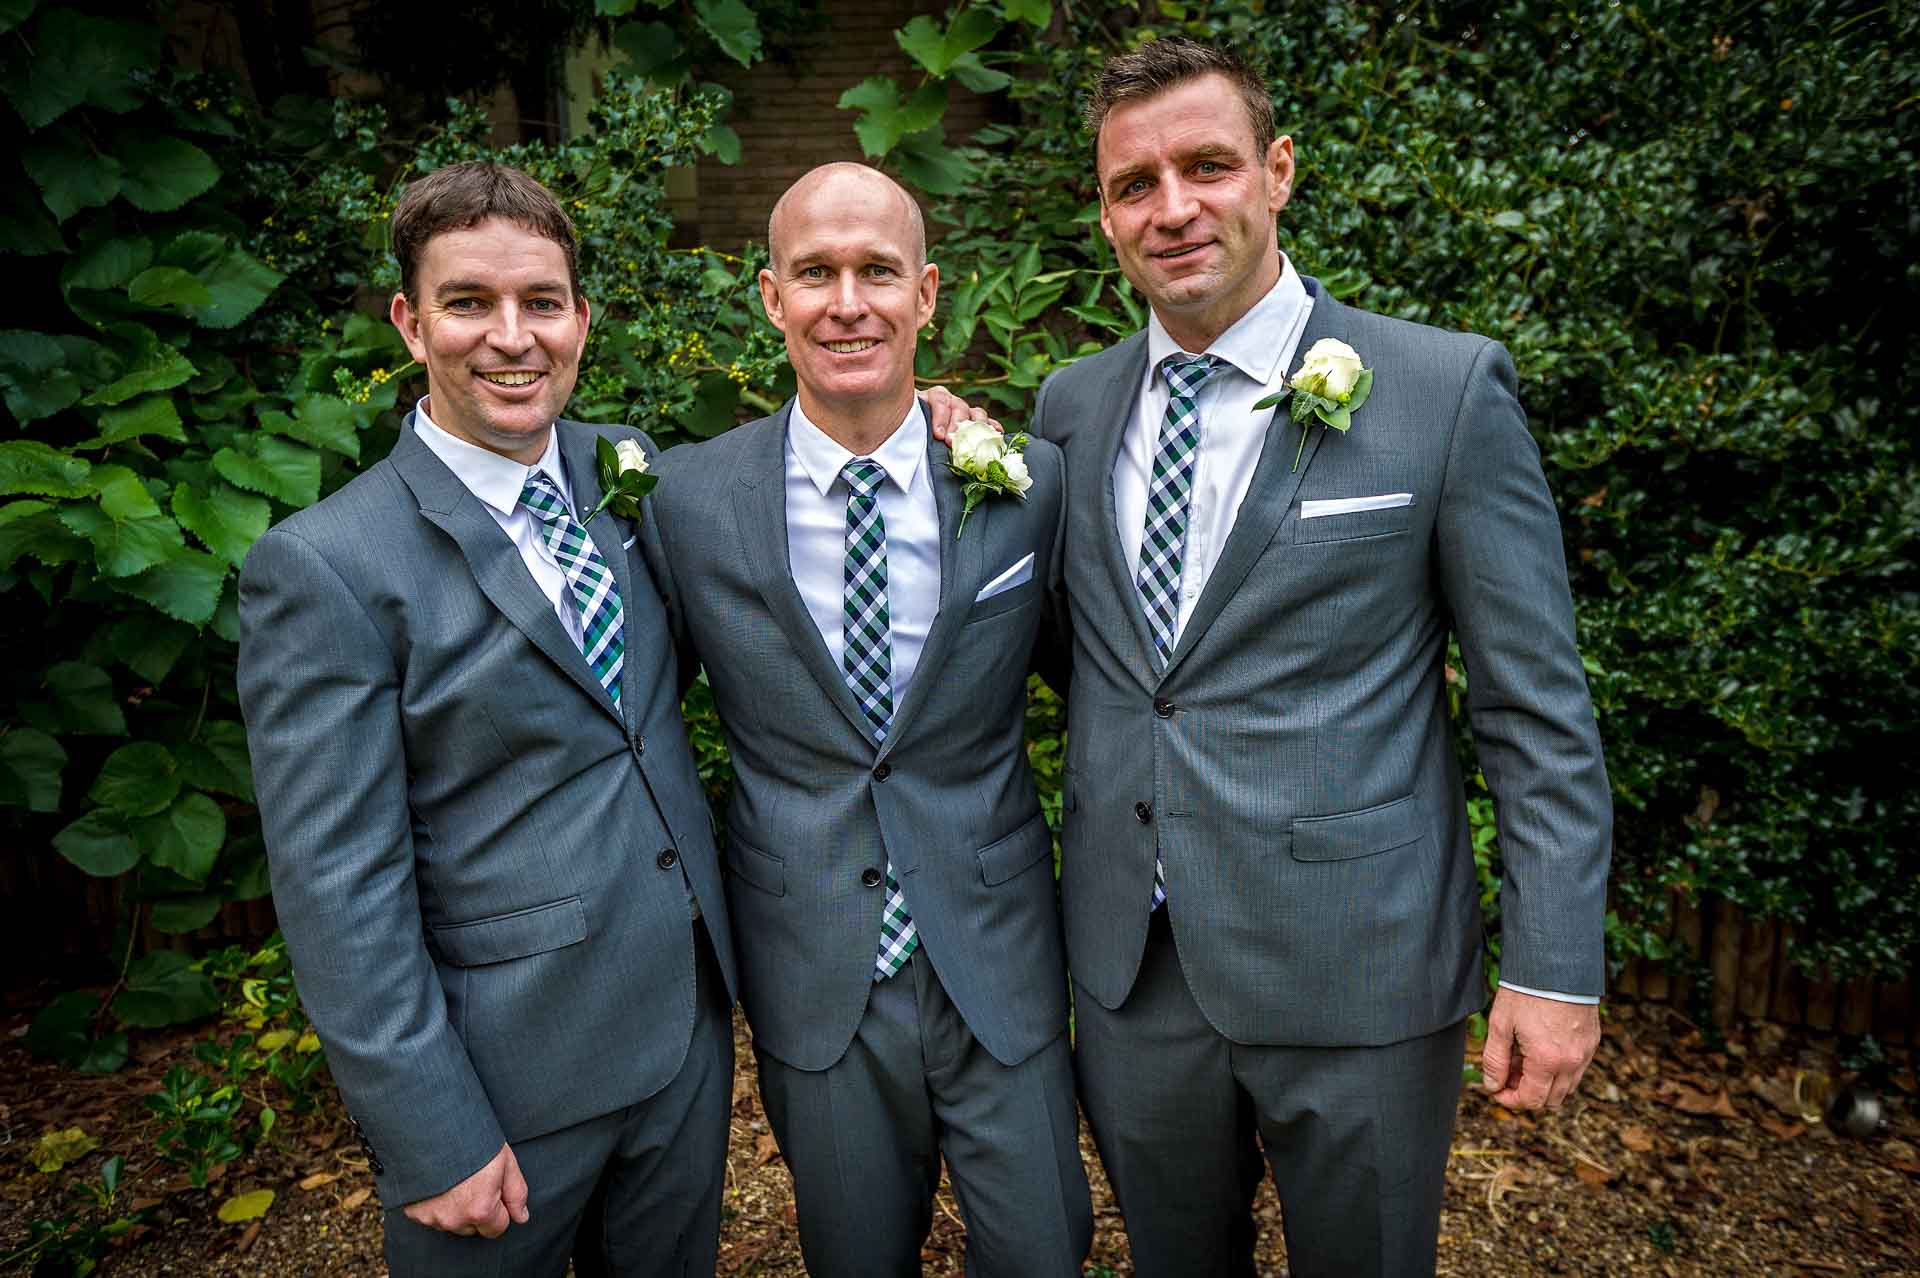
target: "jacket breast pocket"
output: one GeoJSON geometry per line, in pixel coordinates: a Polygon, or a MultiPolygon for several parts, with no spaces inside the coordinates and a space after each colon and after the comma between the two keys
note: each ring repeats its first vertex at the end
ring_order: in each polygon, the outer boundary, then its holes
{"type": "Polygon", "coordinates": [[[587,917],[580,897],[574,896],[550,903],[488,917],[441,925],[430,925],[428,929],[432,946],[446,962],[464,968],[509,961],[571,946],[588,939],[587,917]]]}
{"type": "Polygon", "coordinates": [[[785,896],[783,859],[748,845],[730,833],[728,838],[725,859],[726,867],[731,874],[758,889],[776,897],[785,896]]]}
{"type": "Polygon", "coordinates": [[[1017,610],[1035,602],[1039,597],[1039,584],[1035,581],[1028,581],[971,604],[963,624],[972,625],[1017,610]]]}
{"type": "Polygon", "coordinates": [[[1371,856],[1405,846],[1419,839],[1421,832],[1414,798],[1410,795],[1390,802],[1351,812],[1295,819],[1292,825],[1291,850],[1294,860],[1306,862],[1345,860],[1371,856]]]}
{"type": "Polygon", "coordinates": [[[1037,815],[1011,833],[977,852],[985,885],[992,886],[1006,882],[1022,873],[1051,852],[1052,844],[1049,830],[1042,815],[1037,815]]]}
{"type": "Polygon", "coordinates": [[[1296,545],[1326,543],[1381,538],[1405,534],[1411,525],[1416,505],[1410,504],[1386,509],[1355,511],[1312,518],[1296,517],[1293,540],[1296,545]]]}

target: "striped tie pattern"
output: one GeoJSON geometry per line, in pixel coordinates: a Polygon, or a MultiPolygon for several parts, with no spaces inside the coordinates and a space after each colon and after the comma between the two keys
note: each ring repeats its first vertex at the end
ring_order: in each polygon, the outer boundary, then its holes
{"type": "MultiPolygon", "coordinates": [[[[1164,667],[1173,652],[1192,483],[1200,431],[1196,399],[1204,382],[1223,362],[1215,356],[1175,354],[1160,365],[1170,387],[1170,398],[1152,465],[1136,584],[1152,636],[1158,664],[1164,667]]],[[[1166,901],[1164,861],[1156,854],[1150,913],[1166,901]]]]}
{"type": "MultiPolygon", "coordinates": [[[[841,471],[851,489],[846,512],[842,672],[880,742],[885,740],[894,708],[891,681],[890,615],[888,608],[885,528],[876,493],[886,476],[883,468],[868,458],[854,458],[841,471]]],[[[917,930],[904,901],[904,894],[889,859],[885,873],[886,896],[873,980],[880,982],[896,974],[918,946],[917,930]]]]}
{"type": "Polygon", "coordinates": [[[582,622],[581,648],[590,668],[617,706],[620,701],[624,651],[623,610],[616,579],[583,527],[575,520],[552,480],[545,473],[533,472],[526,482],[520,500],[538,519],[542,539],[560,567],[582,622]]]}

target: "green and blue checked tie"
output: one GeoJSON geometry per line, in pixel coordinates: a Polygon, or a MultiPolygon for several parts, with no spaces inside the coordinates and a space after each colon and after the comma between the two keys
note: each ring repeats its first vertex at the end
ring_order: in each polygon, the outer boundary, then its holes
{"type": "Polygon", "coordinates": [[[583,527],[575,520],[554,484],[544,473],[534,472],[527,478],[520,500],[537,518],[543,540],[560,567],[582,622],[582,650],[590,668],[617,706],[620,701],[624,651],[622,603],[614,576],[583,527]]]}
{"type": "MultiPolygon", "coordinates": [[[[1158,666],[1165,667],[1174,647],[1191,491],[1200,429],[1196,398],[1203,383],[1223,362],[1215,356],[1178,354],[1168,357],[1160,367],[1170,386],[1170,398],[1152,465],[1136,584],[1152,636],[1158,666]]],[[[1157,854],[1149,914],[1166,901],[1164,863],[1157,854]]]]}
{"type": "MultiPolygon", "coordinates": [[[[851,493],[846,507],[842,664],[844,677],[872,726],[877,740],[884,742],[894,709],[891,681],[890,615],[888,606],[885,528],[876,493],[887,476],[883,468],[868,458],[854,458],[842,468],[851,493]]],[[[917,930],[904,901],[904,895],[889,859],[885,875],[886,895],[873,979],[880,982],[896,974],[918,946],[917,930]]]]}

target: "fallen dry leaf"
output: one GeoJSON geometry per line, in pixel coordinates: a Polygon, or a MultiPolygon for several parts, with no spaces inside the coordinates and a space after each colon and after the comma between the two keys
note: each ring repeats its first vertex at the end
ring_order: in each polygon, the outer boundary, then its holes
{"type": "Polygon", "coordinates": [[[1778,1139],[1785,1140],[1796,1139],[1808,1130],[1805,1124],[1797,1122],[1783,1122],[1763,1113],[1758,1119],[1759,1125],[1778,1139]]]}
{"type": "Polygon", "coordinates": [[[1615,1179],[1619,1173],[1581,1160],[1575,1164],[1575,1176],[1583,1183],[1595,1186],[1604,1185],[1615,1179]]]}
{"type": "Polygon", "coordinates": [[[351,1211],[358,1208],[368,1200],[372,1192],[371,1187],[363,1187],[354,1191],[341,1200],[339,1204],[339,1211],[351,1211]]]}
{"type": "Polygon", "coordinates": [[[771,1132],[760,1134],[756,1141],[754,1167],[757,1168],[766,1165],[780,1156],[776,1138],[771,1132]]]}
{"type": "Polygon", "coordinates": [[[236,1241],[233,1246],[234,1251],[242,1253],[246,1252],[259,1237],[263,1222],[256,1219],[236,1241]]]}
{"type": "Polygon", "coordinates": [[[1622,1145],[1632,1151],[1642,1153],[1653,1151],[1655,1144],[1654,1135],[1644,1126],[1632,1125],[1619,1129],[1618,1137],[1622,1145]]]}
{"type": "Polygon", "coordinates": [[[1701,1116],[1725,1118],[1739,1118],[1739,1112],[1734,1109],[1726,1087],[1720,1087],[1710,1092],[1679,1082],[1668,1080],[1656,1087],[1655,1099],[1681,1112],[1701,1116]]]}
{"type": "Polygon", "coordinates": [[[339,1178],[339,1174],[335,1172],[320,1172],[307,1176],[298,1182],[298,1188],[305,1191],[310,1191],[332,1183],[339,1178]]]}

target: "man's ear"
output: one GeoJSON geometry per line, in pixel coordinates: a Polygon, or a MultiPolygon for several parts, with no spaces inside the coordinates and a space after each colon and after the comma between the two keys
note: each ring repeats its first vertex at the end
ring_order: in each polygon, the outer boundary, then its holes
{"type": "Polygon", "coordinates": [[[771,269],[763,268],[758,272],[757,280],[764,309],[769,319],[777,329],[784,333],[785,329],[783,308],[777,280],[771,269]]]}
{"type": "Polygon", "coordinates": [[[918,317],[916,328],[924,328],[933,317],[937,298],[939,274],[937,266],[931,262],[923,266],[918,281],[918,317]]]}
{"type": "Polygon", "coordinates": [[[1266,167],[1269,184],[1269,198],[1270,212],[1276,214],[1284,207],[1290,198],[1295,172],[1292,142],[1290,136],[1283,135],[1275,139],[1270,145],[1266,160],[1266,167]]]}
{"type": "Polygon", "coordinates": [[[576,308],[579,316],[579,332],[575,355],[576,363],[582,357],[592,321],[592,310],[588,299],[583,295],[578,295],[576,308]]]}
{"type": "Polygon", "coordinates": [[[389,314],[390,321],[401,336],[415,362],[425,365],[426,361],[425,345],[420,329],[419,315],[409,302],[404,292],[396,292],[391,300],[389,314]]]}

